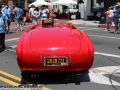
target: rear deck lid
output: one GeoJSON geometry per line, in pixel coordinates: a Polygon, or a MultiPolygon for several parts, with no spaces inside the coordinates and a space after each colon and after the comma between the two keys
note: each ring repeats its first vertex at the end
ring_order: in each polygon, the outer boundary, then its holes
{"type": "Polygon", "coordinates": [[[74,30],[72,30],[68,28],[43,28],[39,29],[34,29],[32,32],[30,39],[30,43],[31,49],[34,53],[39,54],[40,54],[41,51],[44,54],[48,54],[57,55],[61,53],[62,55],[69,54],[71,52],[73,54],[77,53],[80,49],[80,40],[78,32],[77,32],[74,30]]]}

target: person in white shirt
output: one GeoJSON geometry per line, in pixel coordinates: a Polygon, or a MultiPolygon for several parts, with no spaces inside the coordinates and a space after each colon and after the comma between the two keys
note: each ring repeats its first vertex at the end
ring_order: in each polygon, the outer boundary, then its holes
{"type": "Polygon", "coordinates": [[[33,21],[32,21],[34,25],[40,24],[39,23],[40,19],[39,21],[40,17],[39,8],[37,7],[35,7],[34,11],[32,13],[32,17],[33,21]]]}
{"type": "Polygon", "coordinates": [[[41,15],[41,21],[44,20],[46,20],[48,18],[49,12],[49,11],[46,7],[45,5],[43,9],[43,10],[40,11],[41,15]]]}
{"type": "Polygon", "coordinates": [[[33,4],[29,10],[29,14],[31,22],[32,20],[32,14],[35,8],[35,6],[33,4]]]}

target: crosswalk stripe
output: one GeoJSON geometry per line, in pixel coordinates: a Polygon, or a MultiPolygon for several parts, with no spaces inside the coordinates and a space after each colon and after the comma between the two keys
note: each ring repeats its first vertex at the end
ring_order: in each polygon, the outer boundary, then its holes
{"type": "MultiPolygon", "coordinates": [[[[16,26],[14,27],[10,27],[10,29],[13,29],[18,28],[16,26]]],[[[25,27],[29,27],[33,25],[26,25],[28,26],[23,26],[25,27]]]]}
{"type": "Polygon", "coordinates": [[[20,37],[16,37],[18,38],[14,38],[5,40],[5,42],[16,40],[19,40],[20,37]]]}

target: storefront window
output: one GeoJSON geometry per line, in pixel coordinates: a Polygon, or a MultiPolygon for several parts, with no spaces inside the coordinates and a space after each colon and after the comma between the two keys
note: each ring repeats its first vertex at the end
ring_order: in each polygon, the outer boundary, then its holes
{"type": "Polygon", "coordinates": [[[117,2],[119,0],[91,0],[91,10],[96,10],[94,9],[98,10],[102,10],[101,9],[104,11],[105,11],[109,8],[107,7],[114,6],[117,2]]]}

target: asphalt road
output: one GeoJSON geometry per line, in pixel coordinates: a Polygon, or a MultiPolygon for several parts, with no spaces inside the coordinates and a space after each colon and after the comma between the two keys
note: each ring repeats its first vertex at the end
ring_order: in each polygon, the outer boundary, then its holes
{"type": "Polygon", "coordinates": [[[78,26],[81,30],[85,31],[90,37],[94,45],[95,49],[95,56],[93,65],[91,69],[87,72],[81,72],[81,75],[77,77],[75,73],[39,73],[37,78],[35,79],[31,78],[26,75],[21,75],[21,73],[17,64],[16,56],[15,51],[16,46],[19,38],[17,38],[10,40],[7,39],[6,42],[6,46],[13,48],[6,51],[0,53],[0,87],[4,86],[17,86],[22,84],[26,85],[35,83],[37,85],[42,87],[42,90],[120,90],[120,34],[114,34],[114,30],[112,30],[108,32],[103,29],[99,28],[88,27],[84,27],[78,26]]]}

